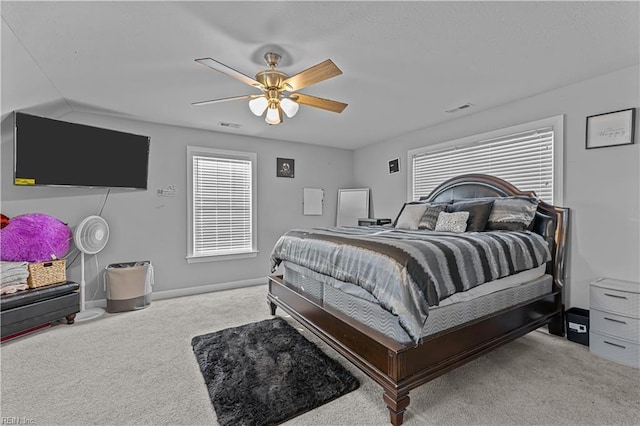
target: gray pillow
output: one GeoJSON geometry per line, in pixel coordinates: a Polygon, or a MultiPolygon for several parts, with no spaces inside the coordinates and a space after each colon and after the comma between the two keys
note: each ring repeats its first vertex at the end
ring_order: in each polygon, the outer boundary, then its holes
{"type": "Polygon", "coordinates": [[[486,230],[505,230],[524,231],[529,229],[535,217],[539,201],[535,198],[522,196],[515,196],[513,197],[499,197],[494,199],[493,206],[486,225],[486,230]]]}
{"type": "Polygon", "coordinates": [[[494,200],[490,199],[484,199],[478,200],[470,199],[468,200],[463,200],[455,202],[452,204],[447,206],[447,212],[468,211],[469,213],[469,217],[466,232],[477,232],[482,231],[485,229],[492,207],[494,200]]]}
{"type": "Polygon", "coordinates": [[[421,219],[425,212],[427,205],[423,203],[416,204],[412,204],[406,203],[403,208],[396,222],[395,227],[401,229],[417,230],[421,219]]]}
{"type": "Polygon", "coordinates": [[[418,225],[418,229],[430,230],[434,230],[436,225],[439,214],[447,208],[447,204],[437,204],[435,205],[431,204],[427,204],[427,207],[418,225]]]}

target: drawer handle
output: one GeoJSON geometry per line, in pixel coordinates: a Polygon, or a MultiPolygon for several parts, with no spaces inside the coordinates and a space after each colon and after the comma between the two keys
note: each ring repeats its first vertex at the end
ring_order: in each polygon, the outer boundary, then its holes
{"type": "Polygon", "coordinates": [[[604,294],[604,295],[612,297],[621,299],[625,299],[626,301],[627,297],[613,294],[605,293],[604,294]]]}
{"type": "Polygon", "coordinates": [[[605,340],[604,342],[603,340],[604,343],[617,347],[624,349],[626,349],[626,347],[622,345],[614,343],[609,342],[605,340]]]}
{"type": "Polygon", "coordinates": [[[607,317],[602,317],[606,320],[614,322],[624,324],[628,324],[624,321],[615,319],[607,317]]]}

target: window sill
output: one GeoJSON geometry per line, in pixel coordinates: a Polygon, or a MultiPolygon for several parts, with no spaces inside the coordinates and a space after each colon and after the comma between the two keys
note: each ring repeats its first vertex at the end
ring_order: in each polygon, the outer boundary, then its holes
{"type": "Polygon", "coordinates": [[[252,258],[256,257],[259,251],[252,251],[250,252],[236,253],[228,254],[210,255],[198,256],[190,255],[186,257],[187,263],[197,263],[217,261],[233,260],[237,259],[252,258]]]}

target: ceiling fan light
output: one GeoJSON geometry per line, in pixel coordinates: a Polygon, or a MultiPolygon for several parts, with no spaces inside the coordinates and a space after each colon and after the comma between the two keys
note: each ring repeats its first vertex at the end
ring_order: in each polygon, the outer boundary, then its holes
{"type": "Polygon", "coordinates": [[[289,118],[293,118],[297,113],[299,108],[299,104],[296,102],[288,98],[283,98],[280,102],[282,109],[287,116],[289,118]]]}
{"type": "Polygon", "coordinates": [[[268,101],[264,96],[260,96],[249,101],[249,107],[252,113],[257,116],[261,116],[264,112],[268,105],[268,101]]]}
{"type": "Polygon", "coordinates": [[[265,119],[265,120],[268,124],[272,124],[272,125],[281,123],[282,121],[282,111],[278,106],[276,103],[272,108],[271,106],[267,109],[267,113],[265,119]]]}

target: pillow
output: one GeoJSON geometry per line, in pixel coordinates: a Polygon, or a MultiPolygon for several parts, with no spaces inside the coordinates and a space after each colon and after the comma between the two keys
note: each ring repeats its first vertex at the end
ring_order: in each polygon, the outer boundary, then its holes
{"type": "Polygon", "coordinates": [[[419,223],[418,228],[419,229],[429,230],[433,231],[435,228],[439,214],[447,208],[447,204],[427,204],[427,207],[419,223]]]}
{"type": "Polygon", "coordinates": [[[460,233],[465,231],[467,227],[467,221],[469,217],[469,211],[461,211],[452,213],[442,212],[439,214],[435,228],[435,231],[445,231],[456,232],[460,233]]]}
{"type": "Polygon", "coordinates": [[[399,212],[396,216],[393,222],[392,221],[392,226],[395,227],[400,217],[404,210],[407,205],[416,204],[422,204],[424,203],[414,202],[404,202],[399,212]]]}
{"type": "Polygon", "coordinates": [[[538,205],[538,199],[530,197],[520,196],[514,196],[512,197],[499,197],[494,200],[493,206],[487,222],[486,230],[504,230],[525,231],[532,225],[538,205]]]}
{"type": "Polygon", "coordinates": [[[469,211],[469,217],[466,231],[471,232],[478,232],[484,230],[491,212],[494,200],[464,200],[455,202],[447,206],[447,212],[469,211]]]}
{"type": "Polygon", "coordinates": [[[397,219],[395,224],[395,228],[404,229],[417,230],[421,219],[424,214],[428,204],[422,203],[405,203],[397,219]]]}
{"type": "Polygon", "coordinates": [[[73,236],[71,228],[56,217],[41,213],[27,213],[11,218],[0,233],[0,260],[16,262],[43,262],[63,258],[69,249],[73,236]]]}

